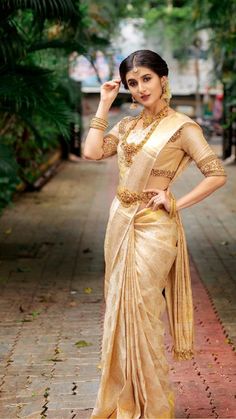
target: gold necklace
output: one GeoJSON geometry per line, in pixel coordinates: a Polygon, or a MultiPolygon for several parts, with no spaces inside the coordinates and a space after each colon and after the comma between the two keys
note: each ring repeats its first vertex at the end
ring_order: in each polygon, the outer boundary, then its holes
{"type": "Polygon", "coordinates": [[[155,115],[149,114],[145,111],[145,108],[141,113],[141,117],[143,121],[143,127],[144,129],[148,127],[150,125],[158,118],[160,113],[164,111],[167,107],[168,110],[168,106],[165,106],[164,108],[155,115]]]}
{"type": "Polygon", "coordinates": [[[130,133],[136,125],[138,122],[143,116],[143,110],[140,114],[134,121],[123,137],[121,141],[121,146],[123,150],[126,164],[127,166],[131,166],[131,165],[133,161],[133,156],[137,154],[148,140],[155,129],[162,119],[167,116],[168,112],[168,106],[165,106],[154,118],[154,122],[151,128],[147,133],[144,138],[141,142],[137,144],[133,143],[127,143],[127,139],[130,133]]]}

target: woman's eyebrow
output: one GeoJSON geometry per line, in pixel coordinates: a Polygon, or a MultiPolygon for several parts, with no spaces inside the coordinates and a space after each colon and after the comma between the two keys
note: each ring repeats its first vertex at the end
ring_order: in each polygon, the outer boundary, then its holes
{"type": "MultiPolygon", "coordinates": [[[[143,78],[147,76],[151,76],[152,75],[148,73],[146,74],[141,76],[141,78],[143,78]]],[[[138,81],[135,79],[128,79],[128,83],[132,81],[138,81]]]]}

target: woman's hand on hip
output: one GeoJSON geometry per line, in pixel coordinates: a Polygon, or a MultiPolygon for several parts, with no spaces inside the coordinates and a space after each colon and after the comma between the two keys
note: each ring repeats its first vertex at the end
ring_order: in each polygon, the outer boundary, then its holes
{"type": "Polygon", "coordinates": [[[147,208],[151,208],[153,210],[158,210],[158,208],[163,206],[168,213],[170,210],[170,199],[168,196],[167,192],[162,190],[156,189],[147,189],[142,192],[153,192],[157,194],[151,198],[146,206],[147,208]]]}

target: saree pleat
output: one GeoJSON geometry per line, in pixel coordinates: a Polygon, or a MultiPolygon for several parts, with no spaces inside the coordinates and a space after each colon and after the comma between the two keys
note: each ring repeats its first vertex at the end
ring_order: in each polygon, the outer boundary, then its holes
{"type": "Polygon", "coordinates": [[[102,377],[96,403],[91,418],[145,419],[174,418],[174,397],[169,380],[169,369],[164,350],[164,328],[162,318],[166,305],[162,292],[167,280],[168,275],[177,253],[177,226],[175,221],[171,219],[166,211],[160,210],[154,212],[147,208],[137,213],[133,220],[133,227],[128,230],[116,259],[109,281],[106,308],[102,349],[102,377]]]}

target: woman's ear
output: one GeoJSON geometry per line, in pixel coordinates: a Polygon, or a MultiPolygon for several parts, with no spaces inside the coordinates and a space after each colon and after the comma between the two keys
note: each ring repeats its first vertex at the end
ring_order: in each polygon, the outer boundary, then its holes
{"type": "Polygon", "coordinates": [[[164,87],[167,82],[168,78],[168,76],[163,76],[162,75],[161,80],[162,87],[164,87]]]}

